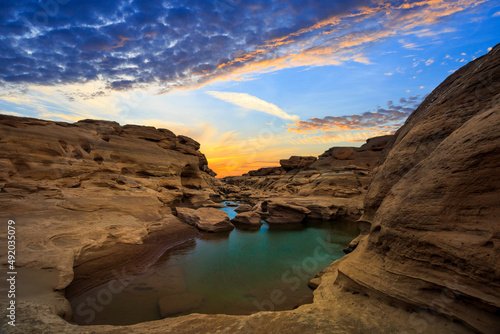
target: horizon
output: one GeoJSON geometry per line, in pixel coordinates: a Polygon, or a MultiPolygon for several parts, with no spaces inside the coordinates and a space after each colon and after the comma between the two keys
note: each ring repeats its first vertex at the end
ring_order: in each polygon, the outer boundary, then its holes
{"type": "Polygon", "coordinates": [[[198,141],[211,167],[220,177],[243,174],[251,170],[279,165],[279,160],[295,155],[319,155],[332,146],[360,146],[369,138],[394,133],[425,97],[455,70],[490,51],[499,41],[495,31],[500,31],[500,6],[493,1],[412,1],[399,4],[366,1],[299,3],[244,1],[175,1],[125,2],[120,0],[107,2],[47,0],[3,3],[4,13],[0,20],[2,31],[0,114],[73,122],[86,118],[116,121],[121,124],[142,124],[171,130],[177,135],[186,135],[198,141]]]}

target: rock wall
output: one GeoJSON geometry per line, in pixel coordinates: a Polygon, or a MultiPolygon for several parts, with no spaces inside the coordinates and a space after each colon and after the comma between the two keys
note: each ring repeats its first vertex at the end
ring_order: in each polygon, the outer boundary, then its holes
{"type": "MultiPolygon", "coordinates": [[[[196,229],[178,220],[172,213],[171,208],[178,205],[191,206],[211,205],[215,194],[213,188],[218,182],[209,168],[205,157],[199,150],[200,144],[188,137],[175,135],[169,130],[143,126],[129,125],[121,126],[116,122],[85,120],[72,124],[0,115],[0,214],[2,221],[12,220],[16,221],[17,251],[17,267],[38,270],[35,275],[44,276],[47,270],[55,273],[48,289],[57,290],[59,295],[54,297],[55,312],[70,318],[71,312],[61,292],[74,279],[74,272],[78,276],[71,290],[83,289],[85,279],[92,275],[94,282],[99,274],[105,279],[111,265],[122,266],[139,261],[145,266],[156,257],[154,252],[146,256],[142,250],[114,253],[128,245],[142,244],[156,234],[162,233],[163,238],[156,250],[166,245],[171,246],[197,235],[196,229]]],[[[6,244],[7,234],[2,232],[0,241],[6,244]]],[[[0,260],[5,264],[7,253],[1,252],[0,260]]]]}
{"type": "Polygon", "coordinates": [[[365,200],[362,222],[367,225],[366,234],[358,238],[359,244],[353,252],[333,266],[339,271],[336,283],[347,289],[365,293],[416,311],[407,321],[417,329],[428,325],[437,313],[464,324],[475,332],[498,333],[500,324],[500,45],[486,55],[468,64],[452,75],[430,94],[396,134],[385,153],[383,162],[376,170],[365,200]]]}

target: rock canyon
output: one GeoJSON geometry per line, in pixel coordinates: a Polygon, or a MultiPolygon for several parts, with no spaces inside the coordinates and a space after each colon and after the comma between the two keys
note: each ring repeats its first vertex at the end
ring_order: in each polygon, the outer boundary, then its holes
{"type": "MultiPolygon", "coordinates": [[[[216,178],[196,141],[165,129],[95,120],[68,123],[0,115],[0,214],[2,222],[15,221],[17,249],[16,263],[18,274],[17,327],[2,323],[1,331],[8,333],[312,333],[499,333],[500,316],[500,45],[484,56],[473,61],[451,75],[428,96],[395,134],[370,139],[360,147],[333,147],[318,157],[295,156],[279,161],[280,166],[264,168],[234,177],[216,178]],[[263,220],[270,226],[311,222],[335,222],[342,218],[358,222],[360,234],[345,250],[347,254],[319,273],[309,285],[315,288],[313,302],[287,311],[273,312],[275,299],[272,295],[260,312],[251,315],[191,314],[127,326],[80,326],[71,322],[73,311],[67,299],[92,287],[88,283],[106,282],[113,278],[109,268],[124,268],[121,278],[147,268],[167,249],[201,234],[230,232],[234,227],[252,230],[259,229],[263,220]],[[248,202],[237,209],[238,215],[232,219],[218,209],[224,200],[248,202]]],[[[0,299],[3,319],[8,317],[7,305],[0,299]]],[[[7,234],[2,234],[0,243],[7,245],[7,234]]],[[[7,256],[2,253],[2,263],[7,263],[7,256]]]]}

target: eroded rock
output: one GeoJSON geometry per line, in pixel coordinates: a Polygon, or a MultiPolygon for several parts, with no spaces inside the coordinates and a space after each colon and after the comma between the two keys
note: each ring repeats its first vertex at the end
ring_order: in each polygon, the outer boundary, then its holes
{"type": "Polygon", "coordinates": [[[500,327],[498,312],[500,308],[500,268],[498,260],[500,256],[500,226],[497,221],[500,214],[500,99],[500,49],[498,45],[486,55],[468,64],[448,78],[432,92],[397,132],[392,145],[374,176],[365,200],[363,220],[370,226],[369,232],[358,237],[357,247],[350,255],[339,261],[337,284],[354,291],[377,295],[389,302],[418,310],[429,309],[468,326],[473,332],[496,333],[500,327]]]}
{"type": "Polygon", "coordinates": [[[247,212],[245,212],[237,214],[235,218],[231,219],[231,223],[237,228],[248,229],[258,229],[260,228],[262,224],[261,217],[258,213],[251,211],[247,212]]]}
{"type": "Polygon", "coordinates": [[[252,207],[249,205],[247,204],[243,204],[239,206],[235,209],[235,212],[240,213],[247,212],[252,210],[252,207]]]}
{"type": "Polygon", "coordinates": [[[284,159],[280,160],[280,164],[282,168],[286,171],[289,171],[295,169],[299,169],[307,167],[316,161],[317,159],[316,157],[306,156],[308,157],[298,156],[293,156],[288,159],[284,159]]]}
{"type": "Polygon", "coordinates": [[[176,209],[178,217],[185,222],[190,225],[196,226],[199,230],[210,232],[221,232],[230,231],[235,228],[230,221],[227,213],[223,211],[219,210],[215,208],[200,208],[195,210],[193,209],[181,207],[177,207],[176,209]]]}
{"type": "Polygon", "coordinates": [[[299,224],[303,222],[305,218],[311,211],[305,207],[300,206],[291,204],[282,203],[278,203],[270,202],[268,208],[269,216],[264,219],[269,224],[299,224]]]}

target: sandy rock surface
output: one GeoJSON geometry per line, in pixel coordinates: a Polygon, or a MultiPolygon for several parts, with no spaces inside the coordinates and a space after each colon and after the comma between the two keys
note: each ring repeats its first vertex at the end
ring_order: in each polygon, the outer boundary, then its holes
{"type": "Polygon", "coordinates": [[[468,326],[472,330],[485,333],[497,333],[500,326],[500,226],[500,49],[498,46],[486,55],[470,63],[445,80],[421,105],[409,118],[390,143],[391,149],[384,153],[385,159],[374,175],[366,197],[364,214],[361,220],[370,225],[370,230],[359,242],[357,248],[338,265],[339,276],[338,283],[356,291],[378,296],[392,303],[416,309],[430,309],[468,326]]]}
{"type": "Polygon", "coordinates": [[[183,221],[190,225],[192,225],[203,231],[210,232],[225,232],[230,231],[235,228],[231,223],[229,217],[227,213],[222,211],[215,208],[200,208],[195,210],[189,208],[177,207],[176,209],[178,217],[183,221]]]}
{"type": "Polygon", "coordinates": [[[231,219],[231,223],[237,228],[248,229],[259,229],[262,224],[261,218],[260,214],[257,213],[252,211],[247,211],[249,212],[245,212],[237,214],[235,218],[231,219]]]}

